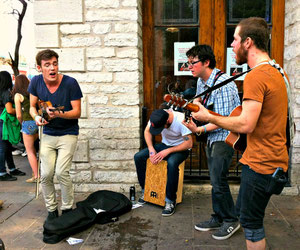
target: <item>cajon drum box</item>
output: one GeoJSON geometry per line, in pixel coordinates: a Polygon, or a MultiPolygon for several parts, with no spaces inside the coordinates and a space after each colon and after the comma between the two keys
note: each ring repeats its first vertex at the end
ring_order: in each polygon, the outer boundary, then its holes
{"type": "MultiPolygon", "coordinates": [[[[162,206],[165,206],[166,189],[167,177],[167,161],[163,160],[158,164],[154,165],[148,158],[147,163],[144,194],[144,200],[148,202],[162,206]]],[[[182,198],[183,182],[185,162],[184,160],[179,166],[179,175],[176,204],[182,202],[182,198]]]]}

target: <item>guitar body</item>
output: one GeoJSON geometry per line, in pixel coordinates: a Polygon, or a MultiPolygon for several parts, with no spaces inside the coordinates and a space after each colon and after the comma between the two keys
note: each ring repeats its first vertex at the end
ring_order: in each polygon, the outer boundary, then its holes
{"type": "MultiPolygon", "coordinates": [[[[246,134],[241,134],[233,132],[230,132],[227,137],[226,136],[225,143],[226,143],[234,149],[242,152],[246,149],[247,143],[247,138],[246,134]]],[[[181,107],[187,110],[194,112],[198,112],[200,107],[196,105],[189,102],[178,96],[167,94],[164,96],[164,100],[170,104],[175,105],[173,106],[181,107]]],[[[242,106],[238,106],[230,113],[229,117],[232,116],[238,116],[241,114],[242,110],[242,106]]],[[[218,116],[222,116],[221,115],[212,111],[208,110],[209,112],[210,113],[218,116]]]]}
{"type": "MultiPolygon", "coordinates": [[[[247,135],[245,134],[241,134],[233,132],[230,132],[226,138],[225,141],[227,144],[236,150],[243,152],[246,148],[247,144],[247,135]]],[[[237,106],[231,113],[229,116],[237,116],[241,114],[242,110],[242,106],[237,106]]]]}
{"type": "Polygon", "coordinates": [[[225,143],[232,147],[234,149],[242,152],[245,151],[247,144],[247,138],[246,134],[242,134],[231,132],[230,132],[226,138],[225,141],[225,143]]]}

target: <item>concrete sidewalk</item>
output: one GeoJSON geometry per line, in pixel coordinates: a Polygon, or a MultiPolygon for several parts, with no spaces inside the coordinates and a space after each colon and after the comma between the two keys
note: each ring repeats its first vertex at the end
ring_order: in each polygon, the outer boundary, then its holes
{"type": "MultiPolygon", "coordinates": [[[[16,156],[15,161],[19,168],[27,173],[27,176],[20,177],[14,182],[0,182],[0,198],[6,202],[0,212],[0,238],[4,241],[6,249],[88,249],[103,249],[107,250],[132,249],[224,249],[246,249],[242,228],[229,239],[224,241],[214,240],[211,236],[212,232],[199,232],[194,229],[195,224],[210,217],[211,209],[211,196],[202,194],[184,194],[182,203],[177,206],[175,215],[168,217],[161,217],[162,208],[158,206],[147,204],[120,217],[119,221],[103,225],[95,225],[83,232],[73,235],[73,237],[83,239],[83,243],[71,246],[64,240],[54,245],[45,244],[42,240],[43,224],[47,214],[41,194],[38,200],[34,199],[35,185],[24,182],[30,175],[31,171],[26,157],[16,156]]],[[[295,250],[300,248],[300,196],[273,196],[266,211],[265,222],[268,249],[276,249],[295,250]]],[[[76,201],[83,200],[88,194],[76,194],[76,201]]]]}

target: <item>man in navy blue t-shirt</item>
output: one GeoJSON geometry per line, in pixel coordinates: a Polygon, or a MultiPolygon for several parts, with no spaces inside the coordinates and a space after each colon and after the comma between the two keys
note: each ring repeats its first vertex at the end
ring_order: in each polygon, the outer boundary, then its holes
{"type": "Polygon", "coordinates": [[[78,119],[81,114],[81,103],[82,93],[78,83],[74,78],[64,75],[58,73],[58,54],[52,50],[43,50],[38,53],[36,57],[37,68],[42,74],[34,77],[31,81],[28,90],[30,94],[30,113],[38,126],[44,126],[40,151],[41,163],[41,184],[48,214],[47,220],[58,217],[57,201],[53,179],[55,173],[59,182],[61,188],[62,204],[61,209],[63,213],[71,211],[74,200],[74,194],[72,182],[69,172],[71,167],[73,155],[76,147],[79,130],[78,119]],[[52,106],[46,108],[48,119],[46,120],[39,115],[36,108],[39,100],[51,102],[52,106]],[[54,110],[53,107],[64,106],[64,112],[54,110]]]}

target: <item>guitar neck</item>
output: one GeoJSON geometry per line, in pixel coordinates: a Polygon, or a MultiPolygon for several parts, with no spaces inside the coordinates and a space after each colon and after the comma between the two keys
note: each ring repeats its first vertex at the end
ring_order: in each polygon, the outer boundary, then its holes
{"type": "MultiPolygon", "coordinates": [[[[185,108],[193,112],[198,112],[200,109],[198,105],[192,103],[188,103],[184,108],[185,108]]],[[[208,110],[209,113],[213,115],[220,116],[221,116],[221,115],[217,113],[210,110],[208,110]]]]}

